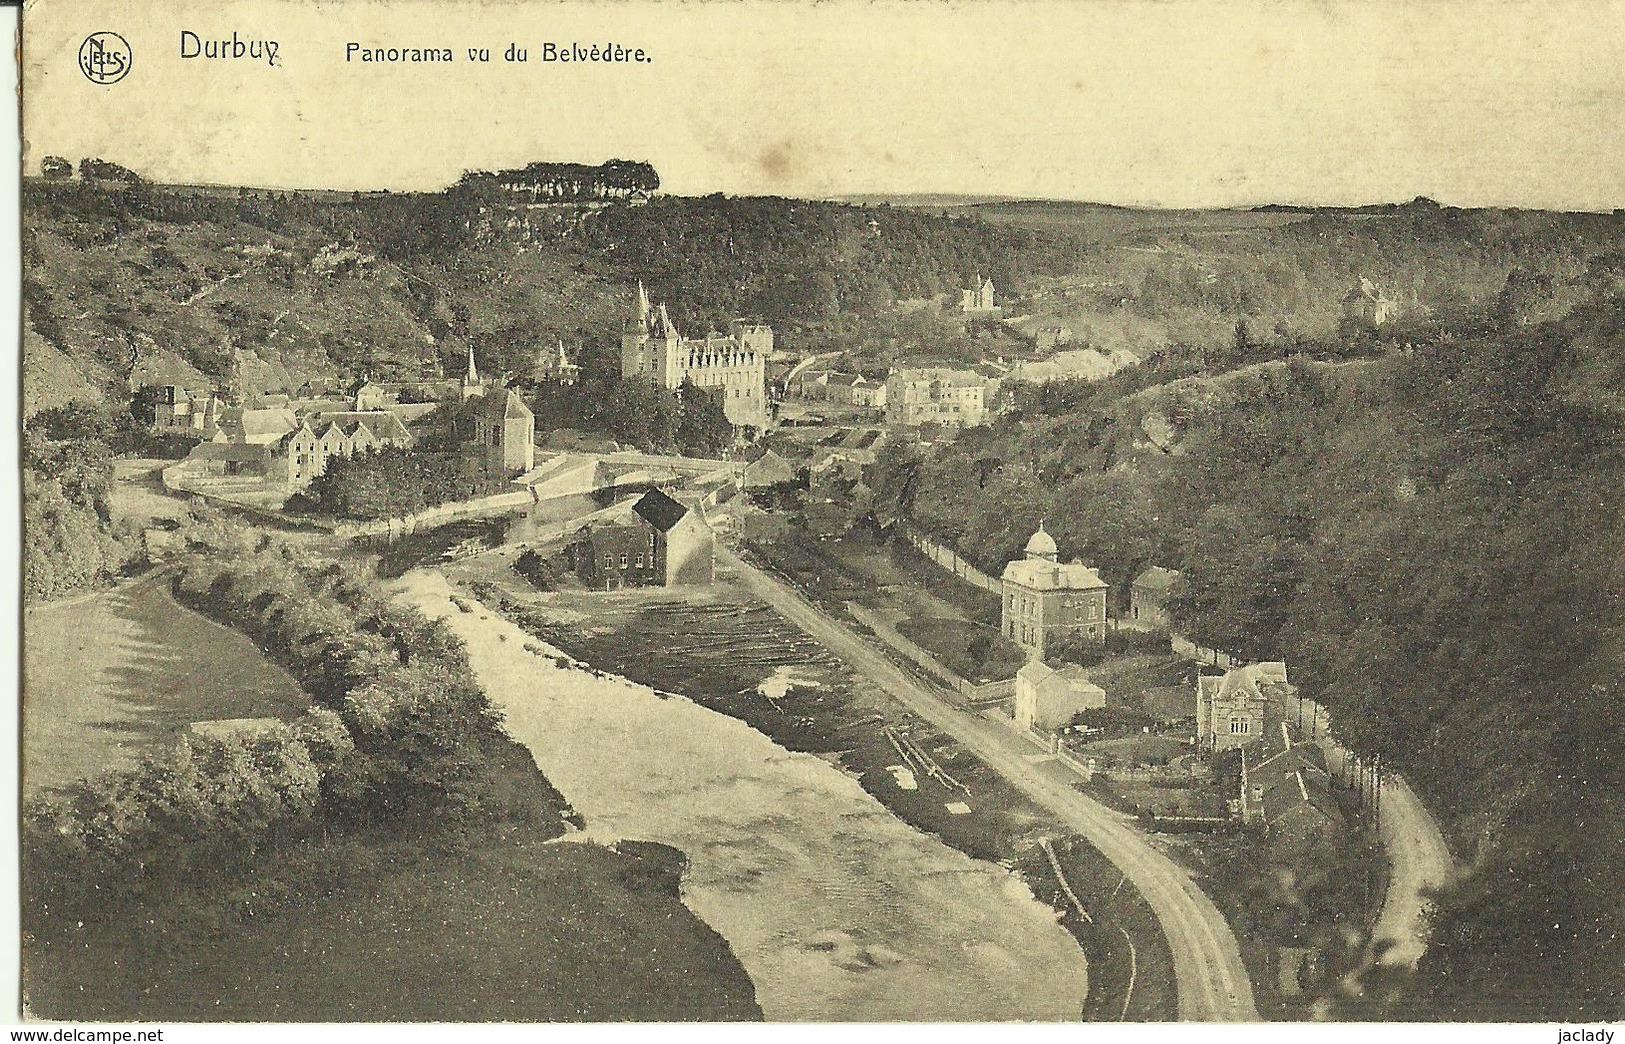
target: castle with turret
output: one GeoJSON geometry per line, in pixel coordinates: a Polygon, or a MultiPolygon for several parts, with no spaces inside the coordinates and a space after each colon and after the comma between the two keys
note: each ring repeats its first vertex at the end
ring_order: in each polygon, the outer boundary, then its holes
{"type": "Polygon", "coordinates": [[[773,348],[773,332],[769,326],[735,319],[726,334],[711,333],[700,339],[682,337],[670,319],[665,304],[652,305],[641,281],[634,312],[628,317],[622,333],[622,378],[645,377],[672,391],[678,389],[686,382],[720,395],[726,417],[736,427],[766,428],[768,412],[765,378],[766,361],[773,348]]]}

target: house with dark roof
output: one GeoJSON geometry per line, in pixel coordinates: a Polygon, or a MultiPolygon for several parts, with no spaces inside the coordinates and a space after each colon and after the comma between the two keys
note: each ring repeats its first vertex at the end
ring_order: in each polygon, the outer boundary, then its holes
{"type": "Polygon", "coordinates": [[[742,481],[745,489],[767,489],[775,487],[795,485],[799,479],[798,470],[776,452],[770,449],[753,460],[746,464],[742,471],[742,481]]]}
{"type": "Polygon", "coordinates": [[[607,590],[627,586],[670,586],[711,583],[714,575],[715,536],[698,509],[687,506],[661,490],[651,490],[636,502],[624,520],[591,525],[581,533],[574,546],[576,569],[583,582],[590,587],[607,590]]]}
{"type": "Polygon", "coordinates": [[[262,477],[272,474],[272,463],[275,458],[276,446],[257,443],[205,442],[195,446],[186,459],[191,473],[204,476],[227,477],[247,476],[262,477]]]}
{"type": "Polygon", "coordinates": [[[1303,851],[1335,835],[1343,826],[1343,815],[1332,795],[1331,779],[1323,752],[1315,745],[1293,742],[1286,725],[1281,722],[1279,750],[1254,762],[1243,753],[1238,807],[1243,821],[1264,824],[1272,844],[1294,851],[1303,851]]]}

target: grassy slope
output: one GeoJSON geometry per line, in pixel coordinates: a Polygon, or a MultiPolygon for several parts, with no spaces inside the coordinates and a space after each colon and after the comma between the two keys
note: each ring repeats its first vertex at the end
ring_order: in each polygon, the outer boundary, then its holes
{"type": "Polygon", "coordinates": [[[92,597],[32,609],[26,618],[24,650],[23,749],[25,795],[65,785],[115,767],[130,767],[140,757],[169,747],[194,720],[262,716],[293,717],[303,711],[309,702],[288,673],[268,662],[245,636],[200,617],[173,601],[160,577],[92,597]]]}

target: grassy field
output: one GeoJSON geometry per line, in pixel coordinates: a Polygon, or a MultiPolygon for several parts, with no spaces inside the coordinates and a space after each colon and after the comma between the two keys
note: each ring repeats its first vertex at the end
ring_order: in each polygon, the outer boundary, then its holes
{"type": "Polygon", "coordinates": [[[896,625],[899,632],[928,651],[936,660],[963,678],[977,684],[1011,678],[1026,661],[1026,653],[996,629],[958,619],[939,617],[915,617],[900,621],[896,625]]]}
{"type": "Polygon", "coordinates": [[[678,893],[683,855],[665,846],[626,843],[618,851],[591,844],[556,843],[558,797],[519,745],[508,743],[492,757],[514,807],[531,811],[428,842],[364,835],[279,849],[275,865],[229,889],[198,888],[68,930],[29,939],[24,959],[27,1010],[36,1017],[78,1021],[728,1021],[760,1018],[753,986],[722,938],[685,908],[678,893]]]}
{"type": "Polygon", "coordinates": [[[107,770],[133,765],[141,756],[172,745],[192,721],[224,718],[297,716],[309,702],[291,677],[268,661],[247,638],[183,608],[171,596],[161,573],[111,591],[28,609],[24,624],[24,689],[22,699],[23,793],[26,798],[107,770]]]}

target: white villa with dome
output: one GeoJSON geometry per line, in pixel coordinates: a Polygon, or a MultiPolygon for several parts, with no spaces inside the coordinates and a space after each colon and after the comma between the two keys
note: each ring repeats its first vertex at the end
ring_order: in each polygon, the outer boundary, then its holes
{"type": "Polygon", "coordinates": [[[1104,643],[1106,635],[1106,595],[1109,588],[1094,569],[1078,562],[1060,564],[1057,544],[1041,524],[1025,546],[1025,559],[1009,562],[1002,574],[1002,629],[1008,637],[1029,649],[1034,657],[1041,659],[1050,645],[1061,637],[1079,637],[1104,643]]]}

